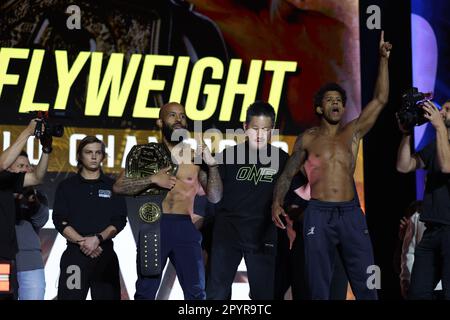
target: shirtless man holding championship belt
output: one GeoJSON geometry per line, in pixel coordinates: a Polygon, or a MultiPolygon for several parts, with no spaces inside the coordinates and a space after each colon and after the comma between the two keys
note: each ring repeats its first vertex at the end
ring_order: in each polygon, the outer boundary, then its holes
{"type": "Polygon", "coordinates": [[[139,224],[139,232],[137,242],[138,253],[137,264],[138,279],[136,283],[135,299],[155,299],[161,280],[162,272],[168,257],[173,263],[186,300],[205,299],[205,279],[201,245],[201,235],[192,222],[194,198],[202,186],[210,202],[217,203],[222,192],[222,186],[216,162],[204,143],[199,143],[196,156],[201,157],[204,167],[194,163],[194,153],[186,143],[171,140],[187,129],[187,120],[184,107],[177,103],[168,103],[161,108],[157,124],[162,132],[162,142],[134,146],[127,156],[126,168],[114,185],[114,192],[134,197],[139,224]],[[173,155],[181,153],[182,162],[173,155]]]}

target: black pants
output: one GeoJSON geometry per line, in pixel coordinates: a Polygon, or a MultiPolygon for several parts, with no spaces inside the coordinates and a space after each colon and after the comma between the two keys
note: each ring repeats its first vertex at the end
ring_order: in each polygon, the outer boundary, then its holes
{"type": "Polygon", "coordinates": [[[433,293],[434,289],[438,282],[442,279],[443,295],[444,300],[450,300],[450,226],[438,224],[432,225],[428,225],[423,235],[422,239],[415,249],[414,262],[412,270],[411,279],[408,295],[408,299],[414,299],[433,300],[433,293]]]}
{"type": "Polygon", "coordinates": [[[102,246],[103,251],[98,258],[91,258],[83,254],[78,245],[69,243],[61,258],[60,265],[60,273],[57,300],[85,300],[89,289],[91,289],[91,296],[93,300],[120,300],[121,294],[120,285],[119,266],[117,256],[113,249],[113,245],[112,241],[106,241],[102,246]]]}
{"type": "Polygon", "coordinates": [[[346,300],[347,297],[348,279],[343,262],[340,256],[338,251],[336,251],[335,260],[332,279],[330,289],[330,300],[346,300]]]}
{"type": "MultiPolygon", "coordinates": [[[[304,253],[304,245],[302,237],[302,232],[300,229],[296,228],[297,235],[291,250],[289,250],[289,240],[286,233],[286,230],[278,229],[278,235],[275,273],[274,294],[274,300],[283,300],[287,290],[291,287],[292,297],[293,300],[309,300],[307,286],[305,276],[304,253]]],[[[298,223],[293,225],[297,227],[298,223]]]]}
{"type": "Polygon", "coordinates": [[[250,290],[250,298],[254,300],[269,300],[273,299],[273,292],[275,265],[275,255],[262,252],[251,252],[244,250],[238,245],[234,245],[229,243],[214,241],[211,250],[209,273],[207,280],[206,293],[207,300],[227,300],[231,298],[231,290],[237,269],[243,257],[247,268],[247,273],[250,290]]]}
{"type": "MultiPolygon", "coordinates": [[[[291,250],[289,250],[289,240],[286,233],[286,230],[278,229],[278,241],[276,263],[275,281],[274,288],[274,299],[279,300],[283,300],[287,290],[291,287],[292,297],[293,300],[311,300],[305,274],[305,263],[303,229],[303,224],[299,223],[294,224],[297,234],[291,250]]],[[[330,300],[346,300],[348,281],[346,274],[340,255],[336,253],[332,279],[330,287],[330,300]]]]}
{"type": "MultiPolygon", "coordinates": [[[[169,257],[176,270],[179,282],[183,290],[185,300],[205,300],[205,283],[204,264],[201,247],[202,236],[192,222],[190,216],[178,214],[171,214],[163,213],[161,220],[161,265],[164,267],[169,257]]],[[[138,270],[138,278],[136,282],[136,287],[135,300],[154,300],[161,283],[162,273],[158,276],[151,277],[147,277],[140,275],[138,270]]]]}
{"type": "Polygon", "coordinates": [[[310,200],[304,214],[304,231],[306,275],[312,299],[330,299],[330,288],[332,280],[335,261],[336,248],[340,254],[353,291],[357,299],[371,300],[377,298],[376,289],[368,285],[369,278],[372,274],[368,272],[370,266],[374,265],[372,246],[364,214],[355,201],[343,202],[326,202],[315,200],[310,200]]]}

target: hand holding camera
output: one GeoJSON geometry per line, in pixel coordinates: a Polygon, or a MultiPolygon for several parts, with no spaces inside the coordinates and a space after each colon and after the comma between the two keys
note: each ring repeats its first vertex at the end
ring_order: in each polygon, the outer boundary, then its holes
{"type": "Polygon", "coordinates": [[[37,119],[35,119],[36,123],[34,134],[36,138],[41,139],[41,137],[47,136],[62,137],[64,133],[64,128],[61,124],[53,123],[50,116],[49,117],[49,112],[45,111],[34,111],[31,115],[36,115],[37,119]]]}
{"type": "Polygon", "coordinates": [[[439,110],[433,102],[429,101],[425,101],[422,107],[424,111],[424,116],[427,120],[431,122],[435,129],[437,129],[441,126],[445,128],[445,124],[442,116],[439,110]]]}
{"type": "Polygon", "coordinates": [[[48,154],[52,152],[52,136],[50,135],[45,135],[40,138],[40,142],[42,146],[42,152],[48,154]]]}
{"type": "Polygon", "coordinates": [[[425,110],[424,112],[423,106],[428,100],[432,98],[432,94],[419,92],[417,88],[414,87],[405,92],[402,96],[401,108],[396,115],[399,123],[400,130],[405,133],[411,133],[414,127],[415,126],[422,125],[430,120],[424,116],[425,110]]]}
{"type": "Polygon", "coordinates": [[[36,135],[35,134],[35,132],[37,124],[39,120],[39,118],[35,118],[33,119],[32,119],[25,130],[28,134],[30,136],[36,135]]]}
{"type": "MultiPolygon", "coordinates": [[[[32,120],[32,122],[35,122],[34,136],[40,140],[42,147],[42,151],[47,154],[52,152],[52,140],[53,136],[58,137],[62,137],[64,132],[64,127],[60,124],[58,124],[51,122],[48,112],[38,111],[36,112],[32,112],[32,114],[37,116],[37,118],[32,120]]],[[[31,121],[29,127],[32,126],[31,121]]]]}
{"type": "Polygon", "coordinates": [[[406,129],[400,120],[398,113],[395,113],[395,114],[397,121],[399,129],[404,135],[411,135],[412,133],[412,127],[410,130],[406,129]]]}

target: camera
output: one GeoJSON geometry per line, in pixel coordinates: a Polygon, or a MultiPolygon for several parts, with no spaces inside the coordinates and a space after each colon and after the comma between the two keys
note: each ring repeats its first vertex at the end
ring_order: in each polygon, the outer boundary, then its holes
{"type": "Polygon", "coordinates": [[[39,139],[43,139],[47,138],[51,136],[56,137],[62,137],[64,133],[64,129],[63,125],[57,123],[53,123],[50,116],[48,111],[33,111],[29,113],[34,117],[38,119],[34,134],[35,137],[39,139]]]}
{"type": "Polygon", "coordinates": [[[397,115],[400,122],[404,129],[408,130],[408,131],[412,130],[414,126],[422,125],[428,121],[424,116],[424,111],[422,107],[424,101],[432,98],[432,94],[419,92],[417,88],[413,87],[405,92],[402,96],[401,101],[401,107],[397,115]]]}
{"type": "Polygon", "coordinates": [[[17,195],[15,200],[16,214],[16,222],[23,220],[31,221],[32,216],[35,215],[39,208],[40,204],[37,194],[37,190],[32,187],[26,187],[22,193],[17,195]]]}

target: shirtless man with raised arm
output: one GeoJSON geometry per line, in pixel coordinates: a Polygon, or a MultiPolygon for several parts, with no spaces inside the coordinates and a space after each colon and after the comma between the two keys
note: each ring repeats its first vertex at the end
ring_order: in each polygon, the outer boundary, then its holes
{"type": "Polygon", "coordinates": [[[329,299],[330,286],[334,261],[334,255],[336,245],[341,256],[348,274],[353,291],[357,299],[377,299],[377,291],[367,284],[367,268],[374,264],[372,248],[365,218],[361,209],[354,200],[355,196],[353,178],[360,141],[372,127],[388,100],[389,90],[388,61],[392,45],[384,40],[384,34],[382,31],[379,45],[380,59],[377,79],[373,98],[363,110],[359,117],[344,126],[341,121],[345,109],[346,93],[338,84],[328,84],[321,88],[315,96],[314,107],[321,120],[320,126],[307,130],[298,137],[294,147],[294,151],[287,163],[283,173],[278,180],[275,188],[272,212],[272,219],[278,227],[285,228],[280,216],[286,216],[283,207],[283,200],[289,188],[293,176],[301,170],[308,178],[311,188],[311,199],[305,212],[304,225],[306,275],[312,299],[329,299]]]}
{"type": "Polygon", "coordinates": [[[171,164],[151,175],[143,177],[131,177],[123,172],[115,184],[113,189],[117,193],[132,196],[140,195],[150,188],[157,190],[164,190],[160,205],[161,214],[159,219],[160,226],[157,231],[150,234],[142,230],[153,225],[155,221],[145,221],[145,219],[155,215],[155,208],[142,206],[139,210],[139,218],[143,220],[146,224],[141,224],[138,245],[138,279],[136,285],[135,299],[155,299],[161,280],[161,272],[155,274],[150,268],[152,262],[158,260],[159,266],[152,265],[162,271],[168,257],[175,267],[186,300],[205,299],[205,280],[201,246],[201,234],[194,226],[191,220],[195,195],[203,188],[210,202],[216,203],[220,200],[222,192],[222,185],[217,164],[206,145],[200,141],[197,151],[197,155],[202,157],[203,166],[194,163],[190,147],[180,147],[180,140],[172,141],[173,137],[180,131],[187,128],[187,120],[184,107],[177,103],[168,103],[161,108],[157,124],[162,132],[162,144],[136,145],[130,152],[127,159],[127,166],[134,161],[143,171],[156,164],[157,158],[148,155],[166,154],[171,164]],[[140,248],[148,238],[160,238],[159,256],[147,256],[146,248],[140,248]],[[174,163],[170,153],[176,154],[185,161],[174,163]],[[152,148],[145,151],[142,147],[152,148]],[[144,208],[149,208],[146,215],[144,208]],[[205,172],[202,167],[208,167],[205,172]]]}

